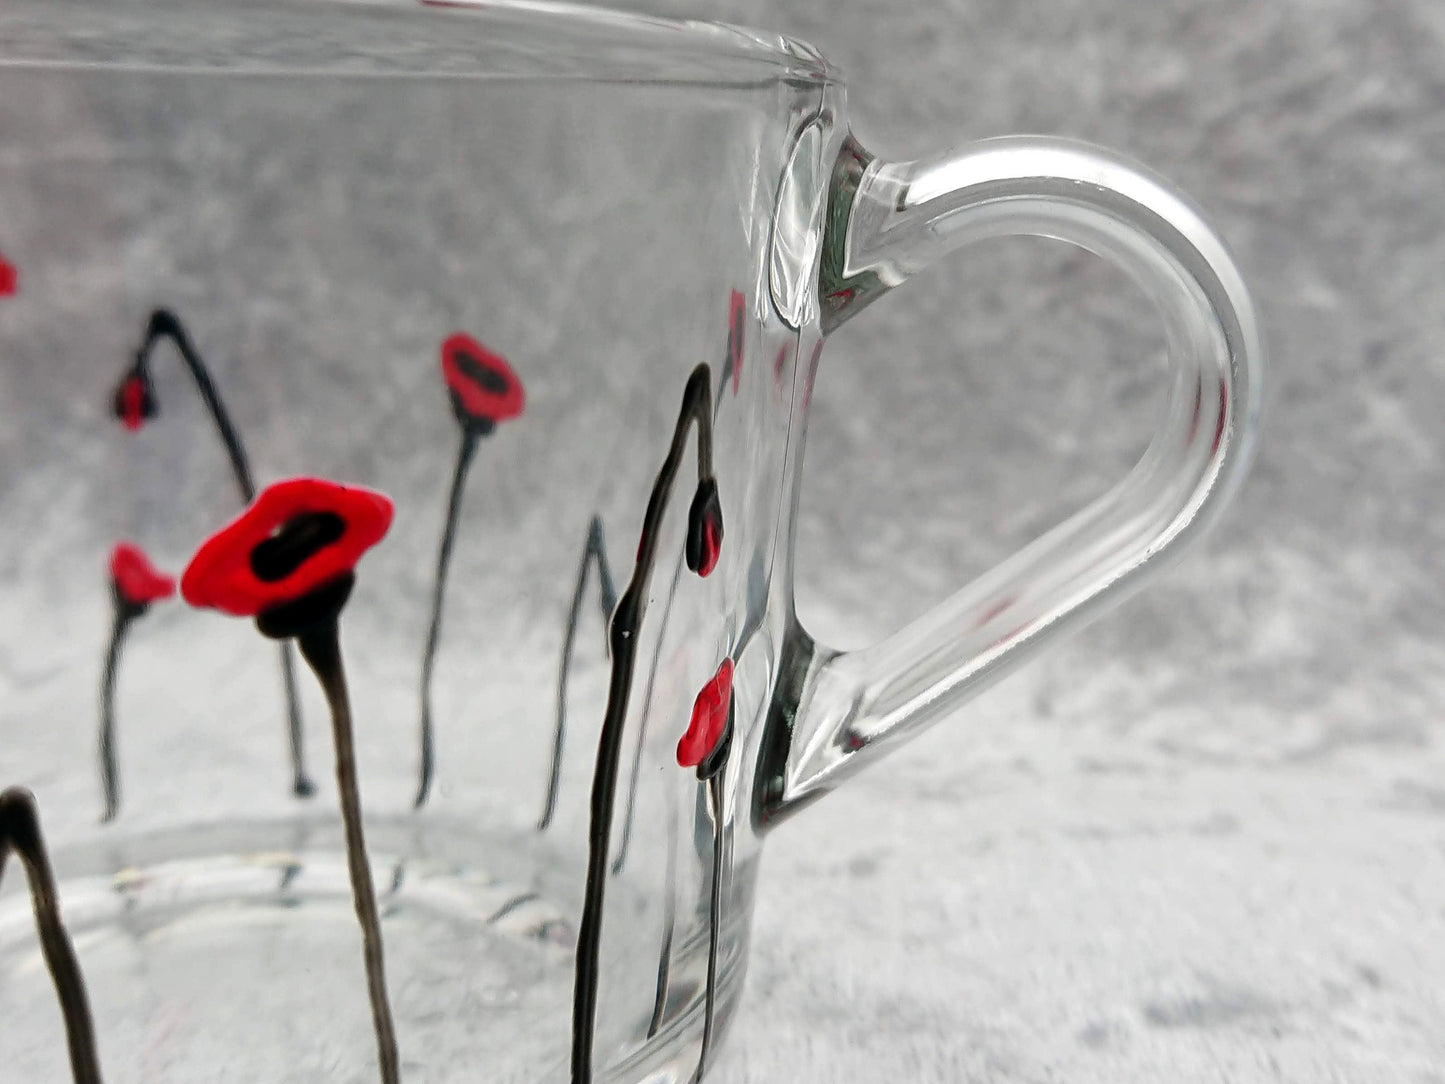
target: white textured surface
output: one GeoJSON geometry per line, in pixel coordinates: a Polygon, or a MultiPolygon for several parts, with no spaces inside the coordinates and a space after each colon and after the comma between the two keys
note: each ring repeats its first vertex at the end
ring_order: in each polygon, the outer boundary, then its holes
{"type": "MultiPolygon", "coordinates": [[[[718,1074],[720,1084],[802,1081],[1445,1081],[1445,766],[1440,705],[1445,699],[1441,500],[1445,231],[1445,9],[1432,3],[1306,0],[1129,5],[783,0],[703,7],[809,39],[847,72],[858,136],[879,155],[912,158],[973,137],[1029,130],[1095,139],[1149,162],[1196,196],[1230,242],[1254,286],[1274,362],[1263,453],[1230,521],[1195,557],[1148,592],[774,836],[766,859],[749,996],[718,1074]]],[[[818,381],[801,536],[801,612],[824,637],[857,645],[885,632],[1106,484],[1139,448],[1150,413],[1148,358],[1157,345],[1145,305],[1089,258],[1024,242],[982,249],[887,299],[835,335],[818,381]]]]}

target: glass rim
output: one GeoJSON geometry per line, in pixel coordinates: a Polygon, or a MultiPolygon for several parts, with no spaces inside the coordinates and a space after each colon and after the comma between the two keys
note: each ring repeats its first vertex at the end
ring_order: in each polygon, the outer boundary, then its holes
{"type": "Polygon", "coordinates": [[[557,0],[244,0],[4,0],[0,5],[0,69],[69,69],[160,73],[395,78],[752,86],[781,81],[811,85],[838,82],[838,72],[813,46],[785,35],[705,20],[680,19],[557,0]]]}

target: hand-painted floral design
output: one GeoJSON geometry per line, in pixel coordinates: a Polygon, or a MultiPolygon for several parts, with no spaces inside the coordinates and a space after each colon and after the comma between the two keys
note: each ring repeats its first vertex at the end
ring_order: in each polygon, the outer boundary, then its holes
{"type": "Polygon", "coordinates": [[[483,345],[470,335],[458,332],[446,339],[441,348],[442,371],[456,417],[463,426],[481,429],[484,435],[490,433],[499,422],[519,416],[525,408],[525,395],[523,386],[506,359],[483,345]]]}
{"type": "MultiPolygon", "coordinates": [[[[591,1084],[602,924],[610,843],[623,739],[641,626],[647,606],[650,578],[657,559],[660,529],[682,461],[689,432],[696,425],[698,482],[689,517],[689,537],[707,538],[709,518],[718,544],[722,538],[722,518],[712,471],[713,449],[711,373],[709,366],[701,363],[690,374],[671,442],[648,501],[634,570],[609,622],[609,643],[612,665],[608,696],[599,741],[590,807],[589,853],[584,902],[577,942],[571,1069],[573,1084],[591,1084]]],[[[698,552],[700,558],[706,558],[705,542],[698,552]]],[[[701,573],[705,559],[693,570],[701,573]]]]}
{"type": "Polygon", "coordinates": [[[681,767],[697,768],[711,757],[726,737],[727,725],[732,696],[733,662],[729,657],[723,661],[715,675],[700,690],[695,701],[689,726],[677,746],[677,762],[681,767]]]}
{"type": "Polygon", "coordinates": [[[12,297],[18,292],[19,276],[17,268],[0,253],[0,297],[12,297]]]}
{"type": "Polygon", "coordinates": [[[300,603],[352,573],[361,556],[385,536],[393,516],[392,502],[381,492],[303,476],[267,486],[244,513],[204,542],[182,575],[181,590],[187,602],[196,607],[216,609],[235,616],[257,617],[300,603]]]}
{"type": "Polygon", "coordinates": [[[365,966],[383,1084],[398,1084],[399,1062],[394,1027],[386,990],[381,930],[363,831],[350,702],[339,643],[339,616],[354,587],[356,565],[362,556],[385,536],[393,519],[393,502],[380,492],[316,478],[295,478],[268,486],[242,515],[202,543],[181,577],[181,592],[189,604],[253,618],[262,634],[275,639],[295,638],[301,653],[319,680],[331,710],[337,774],[353,899],[363,937],[365,966]]]}
{"type": "Polygon", "coordinates": [[[103,795],[102,823],[109,822],[118,814],[120,803],[120,785],[115,743],[115,690],[122,647],[131,625],[148,611],[150,606],[173,596],[177,587],[174,578],[159,571],[140,547],[128,542],[120,542],[113,547],[109,561],[109,570],[113,607],[112,628],[102,677],[100,731],[98,745],[103,795]]]}
{"type": "Polygon", "coordinates": [[[419,779],[414,804],[418,809],[427,802],[434,774],[435,744],[430,692],[439,643],[447,577],[465,481],[480,439],[490,435],[500,422],[519,416],[525,408],[524,387],[506,359],[465,333],[457,332],[444,341],[441,348],[441,369],[455,415],[461,427],[461,437],[451,483],[433,587],[432,614],[422,662],[419,732],[420,754],[419,779]]]}
{"type": "Polygon", "coordinates": [[[709,920],[709,951],[705,985],[704,1030],[695,1078],[701,1080],[705,1073],[713,1033],[720,926],[722,921],[723,881],[726,872],[725,853],[725,768],[731,750],[734,713],[732,691],[734,666],[731,657],[727,657],[696,697],[689,726],[678,745],[677,759],[680,766],[695,768],[698,780],[707,788],[713,831],[713,852],[709,920]]]}
{"type": "MultiPolygon", "coordinates": [[[[256,493],[244,445],[208,368],[190,334],[175,313],[160,307],[150,313],[141,344],[113,394],[112,411],[128,431],[138,431],[159,414],[159,402],[151,368],[157,344],[169,340],[187,369],[211,417],[229,460],[242,503],[251,503],[256,493]]],[[[292,793],[301,798],[315,792],[304,763],[303,723],[295,679],[290,646],[284,643],[278,648],[292,760],[292,793]]]]}
{"type": "Polygon", "coordinates": [[[102,1084],[92,1016],[80,964],[61,915],[57,887],[34,796],[27,788],[15,786],[0,792],[0,879],[10,850],[16,853],[30,883],[32,905],[43,957],[60,1001],[74,1084],[102,1084]]]}
{"type": "Polygon", "coordinates": [[[174,578],[159,571],[140,547],[123,541],[113,547],[109,563],[110,574],[118,596],[128,606],[142,608],[175,595],[176,583],[174,578]]]}

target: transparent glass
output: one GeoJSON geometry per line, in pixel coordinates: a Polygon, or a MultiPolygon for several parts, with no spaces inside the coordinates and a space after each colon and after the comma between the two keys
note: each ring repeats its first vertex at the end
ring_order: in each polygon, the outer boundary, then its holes
{"type": "Polygon", "coordinates": [[[998,140],[923,163],[879,163],[849,137],[838,79],[808,47],[762,34],[541,4],[0,0],[0,787],[0,820],[0,1063],[13,1078],[87,1081],[682,1082],[703,1075],[741,993],[760,844],[770,827],[1157,568],[1213,519],[1242,475],[1256,421],[1262,353],[1245,288],[1221,243],[1166,183],[1094,149],[1048,140],[998,140]],[[911,626],[868,650],[840,655],[813,642],[793,616],[791,542],[808,402],[825,335],[946,251],[1000,232],[1052,235],[1114,259],[1156,300],[1171,343],[1172,395],[1151,450],[1113,492],[911,626]]]}

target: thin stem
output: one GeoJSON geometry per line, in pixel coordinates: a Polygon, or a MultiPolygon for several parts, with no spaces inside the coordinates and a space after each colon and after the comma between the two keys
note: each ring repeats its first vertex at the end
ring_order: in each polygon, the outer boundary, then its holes
{"type": "Polygon", "coordinates": [[[254,500],[256,493],[244,447],[204,362],[178,317],[168,309],[158,308],[152,312],[137,361],[138,368],[144,370],[155,342],[162,337],[170,339],[192,375],[202,398],[212,417],[228,454],[243,502],[249,504],[254,500]]]}
{"type": "Polygon", "coordinates": [[[284,694],[287,706],[289,739],[293,773],[293,794],[297,797],[309,797],[315,793],[315,786],[305,768],[303,719],[300,713],[291,644],[282,641],[278,646],[284,694]]]}
{"type": "Polygon", "coordinates": [[[706,980],[704,1029],[695,1081],[703,1078],[711,1045],[714,1026],[717,968],[723,898],[723,889],[725,837],[724,822],[724,780],[726,773],[724,764],[707,782],[714,831],[710,910],[709,917],[709,950],[706,980]]]}
{"type": "Polygon", "coordinates": [[[616,606],[617,596],[613,578],[606,554],[605,539],[600,517],[594,514],[589,523],[587,536],[579,566],[565,631],[558,679],[556,721],[548,787],[543,813],[537,825],[540,832],[550,825],[556,807],[565,739],[566,690],[576,632],[591,565],[596,562],[599,580],[599,603],[604,624],[609,621],[616,606]]]}
{"type": "Polygon", "coordinates": [[[0,876],[9,848],[18,854],[27,874],[42,952],[53,981],[62,1010],[73,1078],[76,1084],[102,1084],[91,1011],[79,962],[62,920],[53,870],[42,834],[34,795],[24,788],[12,787],[0,794],[0,876]]]}
{"type": "Polygon", "coordinates": [[[431,620],[422,663],[420,706],[420,762],[418,787],[414,802],[415,808],[420,808],[427,802],[434,772],[434,733],[430,697],[432,678],[440,634],[445,589],[465,482],[480,437],[475,430],[463,425],[462,433],[448,499],[446,518],[440,542],[433,591],[431,620]]]}
{"type": "Polygon", "coordinates": [[[101,722],[98,747],[104,803],[101,821],[106,824],[117,815],[120,803],[120,786],[115,747],[115,720],[114,697],[119,657],[126,633],[135,615],[121,602],[117,600],[101,686],[101,722]]]}
{"type": "Polygon", "coordinates": [[[367,980],[383,1084],[399,1084],[399,1062],[394,1026],[386,991],[382,937],[369,862],[365,844],[355,758],[351,712],[340,648],[338,625],[333,619],[302,634],[297,641],[300,651],[319,679],[331,710],[336,757],[336,772],[346,839],[348,867],[355,909],[362,933],[367,980]]]}
{"type": "MultiPolygon", "coordinates": [[[[641,716],[631,765],[621,839],[611,868],[614,875],[619,874],[624,867],[630,846],[641,764],[645,744],[647,724],[650,718],[656,678],[667,627],[684,564],[680,559],[675,565],[657,641],[659,650],[652,656],[643,699],[643,711],[641,716]]],[[[720,381],[718,394],[712,415],[715,424],[723,403],[723,393],[731,373],[732,352],[730,348],[720,381]]],[[[751,635],[746,627],[744,635],[751,635]]],[[[733,333],[730,328],[730,346],[733,333]]]]}
{"type": "Polygon", "coordinates": [[[665,870],[663,939],[659,959],[653,1011],[646,1034],[649,1039],[655,1036],[662,1023],[670,986],[670,969],[676,922],[676,882],[677,820],[676,797],[673,788],[668,788],[669,804],[667,824],[668,838],[665,870]]]}
{"type": "Polygon", "coordinates": [[[645,613],[648,582],[655,562],[660,528],[681,462],[688,433],[694,422],[697,428],[699,484],[712,476],[712,448],[710,372],[706,363],[698,365],[689,378],[669,451],[652,489],[644,519],[638,555],[631,579],[610,621],[609,636],[612,658],[611,678],[599,743],[590,804],[589,853],[583,912],[579,923],[574,990],[571,1066],[573,1084],[591,1084],[602,925],[610,840],[619,765],[640,625],[645,613]]]}
{"type": "MultiPolygon", "coordinates": [[[[174,313],[164,308],[157,308],[151,313],[142,344],[136,359],[137,372],[146,373],[154,345],[161,338],[169,339],[186,365],[211,416],[229,458],[236,483],[244,504],[248,505],[255,499],[256,491],[244,445],[205,363],[184,326],[174,313]]],[[[302,738],[303,725],[289,644],[280,645],[283,688],[286,703],[293,772],[293,793],[299,797],[310,796],[315,788],[305,769],[302,738]]]]}

